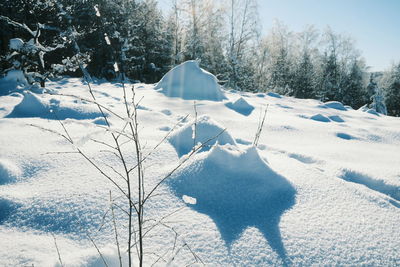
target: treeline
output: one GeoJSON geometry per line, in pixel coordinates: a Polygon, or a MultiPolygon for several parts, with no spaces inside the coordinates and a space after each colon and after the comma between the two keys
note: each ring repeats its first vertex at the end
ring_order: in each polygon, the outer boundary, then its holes
{"type": "Polygon", "coordinates": [[[111,79],[117,78],[121,70],[130,79],[149,83],[156,82],[172,67],[186,60],[199,59],[201,66],[217,76],[227,88],[250,91],[271,91],[299,98],[315,98],[323,101],[336,100],[356,108],[367,104],[376,106],[376,101],[385,101],[390,115],[400,116],[400,64],[395,66],[383,76],[371,77],[364,61],[351,38],[334,32],[329,28],[322,32],[311,26],[300,32],[292,32],[278,21],[268,34],[263,36],[261,32],[256,0],[170,0],[170,10],[160,11],[156,0],[27,0],[23,1],[3,0],[0,4],[1,61],[0,66],[2,70],[17,68],[24,69],[25,73],[31,73],[31,80],[43,80],[57,74],[79,75],[78,64],[82,64],[93,76],[111,79]],[[10,48],[10,39],[14,40],[14,45],[10,48]],[[21,38],[20,44],[12,38],[21,38]]]}

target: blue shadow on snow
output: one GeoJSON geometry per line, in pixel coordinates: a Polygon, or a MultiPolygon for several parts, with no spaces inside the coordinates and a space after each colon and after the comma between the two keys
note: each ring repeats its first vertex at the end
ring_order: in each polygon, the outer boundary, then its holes
{"type": "MultiPolygon", "coordinates": [[[[214,222],[229,249],[234,241],[239,238],[241,233],[249,227],[257,227],[264,236],[273,250],[279,255],[285,265],[290,264],[282,239],[279,227],[280,219],[283,213],[292,207],[295,203],[296,190],[285,178],[271,169],[257,154],[257,158],[252,155],[246,155],[238,157],[238,161],[244,164],[232,165],[233,161],[227,156],[220,157],[224,163],[215,162],[215,160],[207,159],[190,165],[179,172],[176,176],[167,182],[176,195],[181,198],[186,195],[197,199],[196,205],[190,205],[195,211],[208,215],[214,222]],[[253,168],[247,168],[247,164],[253,165],[253,168]]],[[[246,154],[254,154],[251,150],[246,154]]]]}

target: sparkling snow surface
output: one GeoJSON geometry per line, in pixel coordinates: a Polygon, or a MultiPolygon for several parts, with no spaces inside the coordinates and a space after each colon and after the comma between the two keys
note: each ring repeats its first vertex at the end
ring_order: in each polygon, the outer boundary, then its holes
{"type": "MultiPolygon", "coordinates": [[[[191,158],[169,179],[159,189],[156,195],[146,205],[145,218],[158,220],[179,209],[164,222],[172,228],[156,226],[145,240],[146,267],[164,255],[157,263],[162,266],[172,259],[171,265],[180,266],[195,263],[194,258],[188,247],[208,266],[311,266],[354,265],[377,266],[399,266],[400,259],[400,119],[345,108],[339,103],[324,104],[315,100],[303,100],[271,94],[253,94],[221,90],[227,98],[220,101],[199,100],[188,91],[185,98],[196,99],[196,104],[199,142],[226,127],[221,139],[191,158]],[[269,103],[265,126],[256,149],[252,147],[261,111],[269,103]],[[254,107],[253,112],[244,114],[225,105],[241,98],[246,107],[254,107]]],[[[103,266],[102,261],[89,239],[87,233],[93,238],[110,266],[119,266],[110,216],[104,216],[109,207],[110,188],[116,203],[124,205],[113,185],[99,174],[82,156],[73,152],[74,148],[60,136],[30,125],[34,125],[64,133],[61,125],[50,113],[57,113],[77,146],[96,161],[122,171],[118,159],[96,140],[111,143],[110,133],[104,131],[105,123],[93,104],[71,97],[28,93],[0,96],[0,266],[59,266],[54,236],[63,262],[67,266],[103,266]]],[[[152,85],[135,84],[137,99],[143,98],[138,109],[140,136],[145,152],[149,151],[178,123],[175,130],[145,163],[146,188],[151,188],[196,146],[190,121],[195,121],[193,100],[166,96],[152,85]],[[189,113],[189,118],[182,120],[189,113]]],[[[125,115],[121,84],[96,82],[92,86],[97,99],[116,113],[125,115]]],[[[86,85],[79,79],[64,79],[47,84],[48,89],[57,93],[70,94],[90,99],[86,85]]],[[[119,227],[120,242],[125,245],[126,234],[124,213],[116,211],[116,221],[119,227]]],[[[106,112],[114,130],[122,129],[125,122],[106,112]]],[[[133,146],[128,144],[123,147],[130,164],[135,163],[133,146]]],[[[108,173],[114,174],[112,169],[105,167],[108,173]]]]}

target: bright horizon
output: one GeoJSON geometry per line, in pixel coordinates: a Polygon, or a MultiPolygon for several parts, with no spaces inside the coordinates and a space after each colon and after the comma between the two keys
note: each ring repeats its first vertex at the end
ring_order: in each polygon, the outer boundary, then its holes
{"type": "MultiPolygon", "coordinates": [[[[259,15],[263,34],[267,34],[270,30],[275,20],[278,20],[284,23],[290,31],[298,32],[303,30],[308,25],[314,25],[318,30],[322,31],[329,25],[334,32],[341,33],[351,36],[355,41],[355,47],[360,51],[371,71],[383,71],[388,69],[392,64],[400,61],[400,0],[323,0],[259,0],[259,15]]],[[[159,4],[163,11],[168,11],[170,7],[170,0],[159,0],[159,4]]]]}

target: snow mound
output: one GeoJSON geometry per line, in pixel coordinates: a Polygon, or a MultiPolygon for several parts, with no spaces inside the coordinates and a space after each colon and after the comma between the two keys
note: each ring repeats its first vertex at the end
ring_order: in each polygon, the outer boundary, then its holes
{"type": "Polygon", "coordinates": [[[318,106],[324,108],[330,108],[344,111],[348,111],[347,110],[342,103],[335,101],[331,101],[324,103],[325,104],[318,106]]]}
{"type": "Polygon", "coordinates": [[[7,95],[11,93],[17,89],[19,87],[23,87],[28,86],[28,83],[22,71],[20,70],[11,70],[9,71],[8,71],[5,77],[1,79],[0,80],[0,96],[7,95]]]}
{"type": "Polygon", "coordinates": [[[358,111],[360,111],[368,113],[373,115],[380,116],[380,114],[374,109],[369,108],[367,103],[366,105],[365,103],[365,105],[359,108],[358,111]]]}
{"type": "Polygon", "coordinates": [[[333,116],[329,116],[329,119],[336,122],[341,123],[345,122],[340,116],[334,115],[333,116]]]}
{"type": "Polygon", "coordinates": [[[276,98],[282,98],[282,96],[278,94],[273,92],[271,92],[267,93],[268,96],[276,98]]]}
{"type": "Polygon", "coordinates": [[[310,117],[311,120],[313,120],[321,122],[330,122],[331,120],[327,117],[321,114],[317,114],[315,115],[310,117]]]}
{"type": "Polygon", "coordinates": [[[287,179],[273,171],[261,157],[255,147],[250,147],[245,150],[241,150],[231,145],[216,145],[208,152],[199,154],[194,157],[189,164],[179,171],[168,182],[170,187],[178,197],[189,196],[197,201],[189,206],[195,210],[211,217],[220,232],[221,236],[229,247],[239,236],[243,231],[252,226],[257,228],[261,231],[273,250],[285,261],[286,254],[280,233],[279,226],[280,216],[294,205],[296,190],[287,179]]]}
{"type": "Polygon", "coordinates": [[[43,99],[40,98],[35,94],[29,91],[24,91],[23,94],[24,96],[22,101],[16,106],[14,108],[10,114],[5,117],[10,118],[15,118],[36,117],[48,119],[58,119],[63,120],[68,118],[77,119],[94,119],[102,116],[102,114],[93,108],[86,107],[82,104],[72,104],[61,106],[59,100],[52,98],[48,103],[43,99]]]}
{"type": "Polygon", "coordinates": [[[243,97],[241,97],[234,102],[229,102],[225,104],[227,107],[243,115],[247,116],[251,114],[251,113],[254,109],[254,107],[247,102],[243,97]]]}
{"type": "Polygon", "coordinates": [[[221,90],[216,77],[210,73],[200,68],[197,61],[187,61],[175,67],[166,74],[155,87],[155,89],[161,89],[160,92],[170,97],[179,97],[188,100],[205,100],[220,101],[225,98],[221,90]]]}
{"type": "Polygon", "coordinates": [[[354,137],[353,136],[346,133],[336,133],[336,136],[342,139],[347,140],[351,140],[356,139],[358,138],[354,137]]]}
{"type": "Polygon", "coordinates": [[[22,172],[20,168],[12,162],[6,159],[4,159],[0,158],[0,185],[6,184],[7,183],[14,182],[18,177],[22,175],[22,172]]]}
{"type": "Polygon", "coordinates": [[[227,131],[224,131],[224,127],[223,127],[209,117],[210,116],[203,115],[198,118],[197,122],[194,120],[184,125],[180,129],[170,136],[169,141],[174,147],[180,157],[190,152],[193,148],[194,144],[203,143],[209,141],[203,149],[204,151],[209,149],[213,145],[217,142],[222,145],[229,144],[236,145],[236,143],[227,131]],[[194,128],[196,129],[194,134],[194,128]],[[194,135],[196,139],[194,141],[194,135]]]}
{"type": "Polygon", "coordinates": [[[10,39],[9,44],[9,48],[12,50],[17,50],[17,51],[21,50],[24,45],[24,41],[22,39],[18,38],[12,38],[14,39],[10,39]]]}

